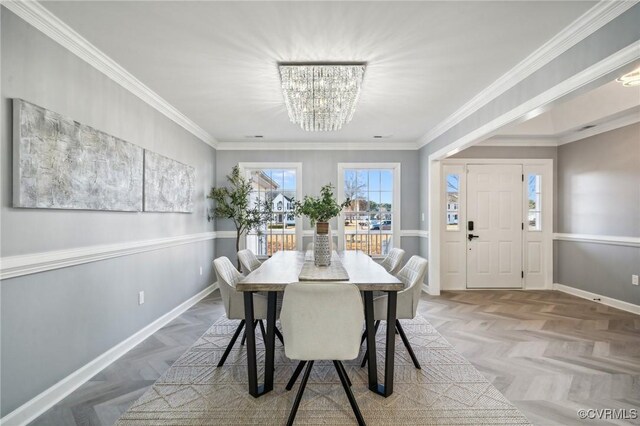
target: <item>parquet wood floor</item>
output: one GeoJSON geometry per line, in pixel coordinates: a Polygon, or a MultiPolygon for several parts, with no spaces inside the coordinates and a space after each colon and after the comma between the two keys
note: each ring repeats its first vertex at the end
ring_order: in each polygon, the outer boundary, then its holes
{"type": "MultiPolygon", "coordinates": [[[[445,292],[439,297],[423,295],[418,311],[461,353],[534,423],[539,425],[608,424],[630,424],[635,422],[579,420],[576,413],[579,408],[640,408],[640,316],[621,311],[555,291],[488,291],[445,292]]],[[[132,350],[34,421],[33,425],[110,425],[184,352],[224,313],[219,293],[215,292],[132,350]]]]}
{"type": "Polygon", "coordinates": [[[640,316],[555,291],[487,291],[443,292],[440,297],[424,296],[418,310],[440,333],[535,424],[543,425],[606,424],[640,424],[640,420],[614,421],[579,420],[577,413],[578,409],[637,409],[640,413],[640,316]]]}

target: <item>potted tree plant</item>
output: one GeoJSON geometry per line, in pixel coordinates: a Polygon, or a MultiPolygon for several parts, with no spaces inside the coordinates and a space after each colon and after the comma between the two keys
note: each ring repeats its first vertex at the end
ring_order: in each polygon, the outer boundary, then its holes
{"type": "MultiPolygon", "coordinates": [[[[231,219],[235,226],[236,230],[236,252],[239,251],[239,245],[241,236],[250,231],[255,230],[260,234],[262,226],[268,222],[272,216],[272,207],[266,199],[261,204],[260,200],[254,200],[252,205],[250,198],[252,187],[252,179],[247,180],[241,173],[238,166],[235,166],[230,174],[226,176],[229,186],[225,187],[212,187],[210,192],[206,198],[214,200],[215,204],[208,219],[219,218],[231,219]]],[[[241,271],[241,266],[239,260],[237,262],[237,269],[241,271]]]]}
{"type": "Polygon", "coordinates": [[[306,216],[310,221],[311,225],[315,227],[314,240],[314,263],[319,266],[326,266],[330,264],[331,260],[331,239],[329,221],[330,219],[339,215],[340,211],[350,203],[349,199],[340,204],[336,201],[334,193],[334,188],[332,184],[327,184],[322,187],[318,197],[305,196],[302,201],[294,201],[294,214],[297,216],[306,216]]]}

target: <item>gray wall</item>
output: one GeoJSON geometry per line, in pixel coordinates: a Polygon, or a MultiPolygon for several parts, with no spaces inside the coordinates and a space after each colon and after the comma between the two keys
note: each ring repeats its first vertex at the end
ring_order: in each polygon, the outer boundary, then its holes
{"type": "MultiPolygon", "coordinates": [[[[322,185],[332,182],[337,188],[337,165],[341,162],[401,162],[401,230],[414,230],[419,229],[418,199],[419,184],[418,179],[418,158],[415,151],[288,151],[284,150],[272,151],[217,151],[216,179],[217,185],[226,185],[225,176],[231,171],[232,167],[240,162],[302,162],[302,194],[318,194],[322,185]]],[[[228,256],[231,260],[235,259],[235,239],[218,239],[216,242],[217,254],[228,256]]],[[[407,252],[407,257],[419,253],[417,237],[403,237],[401,243],[407,252]]],[[[233,225],[229,221],[219,220],[216,224],[216,230],[233,230],[233,225]]],[[[311,229],[305,220],[304,229],[311,229]]],[[[336,229],[335,223],[331,226],[336,229]]]]}
{"type": "MultiPolygon", "coordinates": [[[[2,77],[0,125],[2,129],[0,144],[1,161],[0,212],[2,216],[0,249],[3,257],[8,256],[198,233],[212,231],[213,224],[207,222],[205,194],[214,182],[215,151],[102,74],[2,7],[1,27],[2,77]],[[30,101],[138,145],[196,167],[197,188],[195,214],[132,213],[33,209],[15,209],[11,207],[12,163],[12,120],[11,99],[17,97],[30,101]]],[[[210,266],[215,253],[212,240],[5,280],[1,282],[1,415],[3,416],[216,281],[210,266]],[[137,296],[144,289],[146,298],[145,304],[138,307],[137,296]],[[204,268],[204,275],[199,275],[199,266],[204,268]]]]}
{"type": "MultiPolygon", "coordinates": [[[[635,124],[558,147],[558,233],[568,233],[634,237],[640,237],[640,124],[635,124]]],[[[631,285],[631,274],[640,274],[640,248],[567,241],[555,241],[555,282],[636,304],[640,304],[640,287],[631,285]]]]}
{"type": "MultiPolygon", "coordinates": [[[[640,4],[633,7],[531,75],[453,127],[430,143],[421,148],[419,152],[420,172],[420,211],[428,212],[428,182],[429,168],[428,159],[429,155],[445,147],[539,94],[640,39],[640,8],[640,4]]],[[[577,90],[574,95],[585,92],[617,77],[613,75],[607,75],[577,90]]],[[[421,252],[422,256],[428,256],[426,243],[421,243],[421,252]]],[[[629,71],[638,66],[637,61],[625,67],[624,71],[629,71]]],[[[421,229],[428,229],[428,222],[421,222],[421,229]]]]}

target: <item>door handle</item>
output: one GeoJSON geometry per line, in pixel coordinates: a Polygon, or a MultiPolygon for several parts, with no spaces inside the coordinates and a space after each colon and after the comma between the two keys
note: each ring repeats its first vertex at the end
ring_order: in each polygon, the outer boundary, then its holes
{"type": "Polygon", "coordinates": [[[479,236],[477,235],[472,234],[468,234],[468,238],[470,242],[471,241],[475,238],[479,238],[479,236]]]}

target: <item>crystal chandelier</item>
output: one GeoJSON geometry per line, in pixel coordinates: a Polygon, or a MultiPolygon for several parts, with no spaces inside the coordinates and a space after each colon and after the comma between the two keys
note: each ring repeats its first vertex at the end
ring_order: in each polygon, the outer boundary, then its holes
{"type": "Polygon", "coordinates": [[[300,125],[304,131],[332,131],[339,130],[346,123],[350,122],[354,114],[366,66],[364,63],[336,64],[298,64],[280,63],[279,69],[284,97],[290,120],[300,125]]]}

